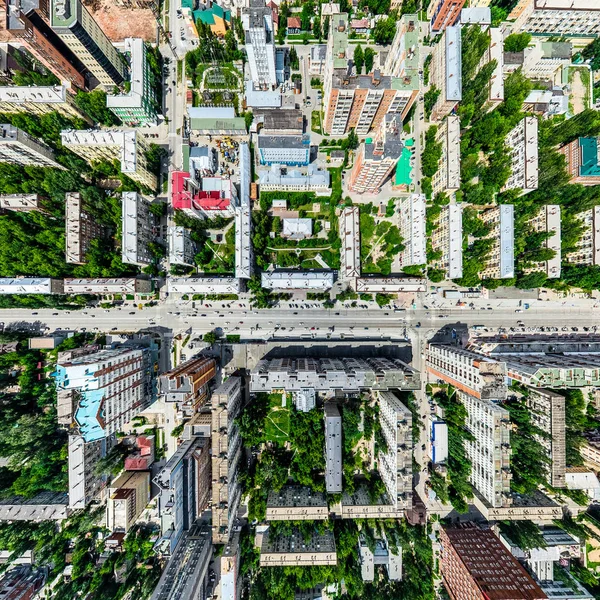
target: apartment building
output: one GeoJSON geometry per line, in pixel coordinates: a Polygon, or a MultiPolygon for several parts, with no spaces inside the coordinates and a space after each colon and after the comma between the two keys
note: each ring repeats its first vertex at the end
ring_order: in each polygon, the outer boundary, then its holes
{"type": "Polygon", "coordinates": [[[0,163],[5,162],[13,165],[48,167],[63,169],[65,168],[56,161],[54,153],[51,148],[44,143],[34,138],[23,131],[9,124],[0,124],[0,163]]]}
{"type": "Polygon", "coordinates": [[[355,358],[316,358],[312,357],[300,358],[262,358],[251,373],[250,392],[270,392],[283,389],[289,392],[295,392],[307,388],[312,388],[319,392],[332,394],[336,390],[347,392],[356,392],[363,389],[387,390],[391,388],[404,389],[420,389],[419,374],[399,359],[383,357],[355,358]]]}
{"type": "Polygon", "coordinates": [[[125,52],[129,55],[130,71],[130,89],[124,93],[107,95],[106,107],[122,121],[124,125],[129,127],[153,125],[157,124],[157,115],[160,109],[147,57],[147,49],[142,38],[126,38],[124,42],[125,52]]]}
{"type": "Polygon", "coordinates": [[[559,205],[546,205],[541,207],[537,215],[528,222],[529,225],[534,232],[542,232],[547,233],[549,237],[543,242],[543,247],[553,251],[555,256],[549,259],[549,260],[537,263],[526,269],[527,272],[543,270],[549,278],[559,278],[561,273],[561,210],[559,205]]]}
{"type": "Polygon", "coordinates": [[[328,170],[319,169],[313,164],[307,166],[306,173],[296,169],[288,169],[286,173],[280,164],[273,164],[269,170],[263,170],[258,172],[258,183],[262,191],[288,191],[292,192],[301,191],[310,191],[319,194],[325,194],[330,190],[331,184],[331,177],[328,170]]]}
{"type": "Polygon", "coordinates": [[[150,293],[152,288],[152,280],[133,277],[125,277],[123,278],[66,278],[64,281],[64,292],[70,294],[95,294],[99,295],[110,294],[127,294],[150,293]]]}
{"type": "Polygon", "coordinates": [[[350,174],[348,186],[350,190],[359,193],[379,193],[382,187],[392,172],[403,149],[403,145],[401,140],[402,122],[397,114],[388,114],[374,138],[368,138],[360,145],[350,174]]]}
{"type": "Polygon", "coordinates": [[[426,351],[427,369],[430,381],[441,381],[475,398],[503,400],[506,396],[506,387],[505,383],[507,372],[506,365],[502,362],[456,346],[437,344],[429,344],[426,351]]]}
{"type": "Polygon", "coordinates": [[[581,238],[577,241],[575,250],[566,254],[566,260],[571,263],[585,265],[595,265],[600,264],[600,205],[577,214],[578,219],[583,223],[583,230],[581,238]]]}
{"type": "Polygon", "coordinates": [[[486,265],[484,269],[481,273],[481,278],[510,278],[514,277],[514,206],[511,204],[503,204],[485,210],[480,214],[480,218],[487,224],[491,226],[491,231],[487,238],[493,240],[493,244],[490,252],[486,260],[486,265]]]}
{"type": "Polygon", "coordinates": [[[290,566],[299,567],[304,566],[337,565],[337,555],[333,531],[326,530],[322,533],[313,533],[312,538],[308,539],[295,527],[289,535],[272,536],[269,528],[262,536],[262,542],[260,546],[260,567],[275,567],[290,566]]]}
{"type": "Polygon", "coordinates": [[[331,22],[331,29],[328,41],[327,60],[324,78],[324,95],[323,103],[325,116],[324,131],[332,135],[344,135],[353,127],[359,136],[365,136],[372,130],[377,130],[387,114],[397,114],[400,120],[404,119],[419,93],[419,73],[407,70],[402,77],[395,77],[383,74],[377,70],[370,74],[352,75],[350,58],[347,54],[348,48],[348,19],[346,13],[333,15],[331,22]]]}
{"type": "Polygon", "coordinates": [[[150,500],[150,471],[142,471],[128,472],[126,471],[111,483],[108,489],[107,512],[107,527],[112,532],[121,531],[127,533],[146,507],[150,500]]]}
{"type": "Polygon", "coordinates": [[[342,241],[341,258],[341,263],[339,273],[340,279],[350,279],[360,277],[361,268],[360,249],[360,212],[358,206],[352,206],[343,208],[340,215],[339,224],[340,237],[342,241]]]}
{"type": "Polygon", "coordinates": [[[158,502],[158,511],[161,522],[161,528],[162,536],[157,545],[161,552],[172,556],[185,532],[192,528],[196,519],[207,508],[210,486],[210,480],[206,478],[207,468],[210,469],[209,444],[208,438],[194,437],[181,443],[177,449],[160,472],[152,480],[159,487],[158,502]],[[203,477],[198,479],[199,474],[203,477]]]}
{"type": "Polygon", "coordinates": [[[272,10],[266,6],[262,0],[250,0],[249,8],[242,9],[242,21],[244,26],[246,50],[251,79],[255,88],[265,90],[274,88],[277,83],[276,74],[275,45],[272,10]]]}
{"type": "Polygon", "coordinates": [[[20,113],[42,116],[53,112],[57,112],[67,118],[83,119],[90,123],[91,119],[75,105],[68,81],[61,84],[50,86],[0,86],[0,112],[9,114],[20,113]]]}
{"type": "Polygon", "coordinates": [[[600,35],[600,7],[595,0],[520,0],[508,16],[508,21],[515,21],[512,25],[512,31],[517,32],[521,31],[539,35],[578,36],[589,38],[600,35]]]}
{"type": "Polygon", "coordinates": [[[433,0],[429,5],[427,11],[427,18],[430,19],[432,33],[436,34],[445,30],[448,26],[452,26],[456,24],[460,17],[462,9],[466,0],[433,0]]]}
{"type": "Polygon", "coordinates": [[[83,63],[76,55],[50,27],[49,4],[47,0],[5,0],[6,8],[6,30],[31,53],[33,57],[41,63],[61,81],[68,81],[73,87],[70,91],[74,93],[77,89],[88,89],[89,81],[89,74],[83,63]]]}
{"type": "Polygon", "coordinates": [[[154,239],[153,225],[154,217],[150,210],[150,203],[137,192],[122,192],[121,197],[122,219],[122,249],[121,258],[123,263],[136,265],[143,267],[152,263],[153,256],[149,249],[149,245],[154,239]]]}
{"type": "Polygon", "coordinates": [[[11,567],[0,579],[0,597],[4,600],[30,600],[38,596],[38,592],[43,588],[46,582],[47,572],[43,568],[33,569],[32,565],[26,564],[11,567]]]}
{"type": "Polygon", "coordinates": [[[552,487],[559,488],[565,487],[566,452],[565,441],[565,397],[551,390],[529,388],[525,397],[532,424],[546,433],[548,437],[536,436],[538,442],[545,449],[550,460],[548,467],[548,481],[552,487]]]}
{"type": "Polygon", "coordinates": [[[433,262],[434,267],[445,271],[447,279],[457,279],[462,277],[463,271],[463,245],[462,214],[463,206],[460,204],[448,204],[443,206],[433,231],[430,237],[433,252],[441,252],[441,257],[433,262]]]}
{"type": "Polygon", "coordinates": [[[419,30],[419,24],[418,15],[412,14],[404,14],[396,24],[396,32],[384,66],[384,73],[393,77],[405,77],[409,78],[418,77],[420,55],[419,30]]]}
{"type": "Polygon", "coordinates": [[[155,456],[155,445],[156,443],[154,435],[142,435],[135,437],[134,441],[129,445],[135,450],[125,458],[124,467],[126,471],[145,471],[149,470],[154,462],[155,456]]]}
{"type": "Polygon", "coordinates": [[[157,397],[154,387],[153,368],[151,351],[145,348],[118,347],[75,357],[59,357],[55,372],[51,375],[56,380],[57,391],[72,390],[77,394],[77,406],[73,415],[72,428],[77,429],[86,443],[102,439],[122,430],[122,427],[148,406],[157,397]]]}
{"type": "Polygon", "coordinates": [[[84,202],[79,193],[70,192],[65,195],[65,237],[66,247],[65,254],[66,262],[72,264],[85,264],[87,253],[93,241],[104,236],[106,232],[106,228],[102,224],[98,222],[96,217],[85,208],[84,202]]]}
{"type": "Polygon", "coordinates": [[[192,414],[205,404],[208,398],[210,382],[214,379],[217,373],[216,361],[212,358],[200,357],[185,362],[179,366],[161,375],[159,379],[159,386],[160,392],[166,402],[175,402],[183,406],[187,406],[192,414]]]}
{"type": "Polygon", "coordinates": [[[441,91],[432,111],[431,118],[435,120],[441,120],[453,110],[462,98],[462,66],[461,43],[461,25],[447,27],[444,31],[441,40],[434,46],[430,68],[430,84],[431,88],[435,87],[441,91]]]}
{"type": "Polygon", "coordinates": [[[598,147],[600,144],[600,137],[596,137],[582,138],[580,137],[560,148],[559,151],[565,157],[567,169],[571,177],[571,182],[588,186],[600,184],[600,151],[598,147]]]}
{"type": "Polygon", "coordinates": [[[15,294],[19,295],[26,294],[64,294],[64,285],[63,280],[48,278],[29,278],[19,277],[17,278],[0,278],[0,294],[15,294]]]}
{"type": "Polygon", "coordinates": [[[492,589],[495,597],[516,600],[545,600],[547,596],[534,581],[518,561],[501,542],[491,529],[482,530],[473,523],[468,523],[458,528],[444,527],[440,528],[441,555],[441,569],[442,581],[451,598],[458,600],[487,600],[492,589]]]}
{"type": "Polygon", "coordinates": [[[426,252],[426,199],[424,194],[411,194],[410,196],[402,199],[399,204],[400,222],[399,228],[401,236],[403,240],[404,247],[399,256],[402,267],[413,265],[423,265],[427,263],[426,252]]]}
{"type": "Polygon", "coordinates": [[[381,432],[387,443],[387,448],[385,452],[380,450],[377,457],[378,470],[393,504],[395,505],[398,511],[398,518],[406,510],[412,507],[412,482],[413,478],[412,463],[413,446],[412,433],[412,414],[400,400],[391,391],[378,391],[376,395],[379,408],[379,421],[381,428],[381,432]]]}
{"type": "Polygon", "coordinates": [[[367,277],[356,278],[356,291],[359,293],[401,293],[406,292],[411,293],[427,291],[427,283],[425,279],[416,277],[367,277]]]}
{"type": "Polygon", "coordinates": [[[585,465],[595,470],[600,468],[600,436],[594,433],[586,434],[586,438],[583,444],[579,449],[585,465]]]}
{"type": "Polygon", "coordinates": [[[335,279],[335,271],[291,271],[278,270],[280,271],[265,272],[261,273],[261,285],[263,288],[277,290],[318,290],[325,291],[333,287],[335,279]]]}
{"type": "Polygon", "coordinates": [[[278,493],[270,489],[267,500],[266,521],[291,520],[297,521],[302,520],[327,520],[329,517],[329,509],[326,495],[322,492],[315,492],[309,487],[297,485],[285,485],[278,493]]]}
{"type": "Polygon", "coordinates": [[[469,395],[461,391],[456,391],[467,412],[466,426],[475,439],[464,441],[464,448],[472,467],[469,480],[489,505],[494,508],[508,506],[511,502],[509,498],[511,473],[510,468],[510,435],[511,425],[508,411],[496,403],[498,399],[484,399],[469,395]]]}
{"type": "Polygon", "coordinates": [[[490,37],[490,44],[487,49],[482,60],[483,65],[492,61],[496,61],[496,66],[491,76],[489,89],[488,100],[491,104],[491,108],[495,108],[498,104],[504,100],[504,35],[502,29],[497,27],[492,27],[488,29],[490,37]]]}
{"type": "Polygon", "coordinates": [[[229,277],[169,277],[167,283],[167,290],[169,294],[239,294],[242,290],[240,279],[229,277]]]}
{"type": "Polygon", "coordinates": [[[271,165],[275,164],[291,166],[307,166],[310,162],[310,134],[294,135],[270,135],[258,134],[258,154],[261,165],[271,165]]]}
{"type": "Polygon", "coordinates": [[[242,441],[236,419],[240,413],[244,399],[244,391],[243,380],[239,377],[234,376],[229,378],[212,393],[212,529],[213,543],[227,543],[232,533],[242,493],[239,478],[240,461],[242,456],[242,441]]]}
{"type": "Polygon", "coordinates": [[[2,194],[0,197],[0,208],[2,211],[21,212],[28,212],[37,211],[44,212],[43,207],[43,199],[37,194],[2,194]]]}
{"type": "Polygon", "coordinates": [[[538,185],[538,120],[534,115],[523,118],[508,134],[505,139],[505,145],[511,157],[511,174],[502,190],[521,189],[523,194],[537,189],[538,185]]]}
{"type": "Polygon", "coordinates": [[[150,190],[156,190],[158,182],[156,175],[150,171],[146,155],[148,151],[148,147],[142,136],[135,130],[125,130],[107,129],[105,130],[65,130],[61,132],[61,141],[64,146],[80,156],[89,163],[101,160],[113,161],[118,160],[121,166],[121,172],[150,190]]]}
{"type": "Polygon", "coordinates": [[[442,193],[452,194],[460,188],[460,118],[456,115],[449,115],[439,126],[436,135],[436,142],[442,144],[442,154],[440,158],[438,169],[432,178],[433,194],[442,193]]]}
{"type": "Polygon", "coordinates": [[[181,226],[170,226],[168,232],[168,237],[169,263],[174,265],[193,266],[195,265],[194,259],[196,254],[196,246],[191,237],[191,231],[181,226]]]}
{"type": "Polygon", "coordinates": [[[368,582],[374,582],[376,575],[376,566],[383,566],[387,574],[390,581],[398,581],[402,579],[402,560],[401,551],[398,547],[394,551],[390,545],[384,533],[375,539],[375,547],[373,552],[362,535],[360,535],[358,551],[361,568],[361,576],[363,581],[368,582]]]}
{"type": "Polygon", "coordinates": [[[573,51],[572,42],[548,42],[541,39],[534,39],[523,51],[516,53],[505,53],[505,60],[504,69],[505,73],[514,72],[517,68],[521,68],[524,75],[530,79],[548,81],[560,84],[561,70],[570,64],[573,51]]]}
{"type": "Polygon", "coordinates": [[[327,402],[324,406],[325,432],[325,480],[327,493],[332,494],[341,493],[343,488],[342,483],[342,475],[343,471],[342,458],[342,418],[337,404],[333,402],[327,402]]]}
{"type": "Polygon", "coordinates": [[[53,31],[78,58],[105,89],[110,90],[116,85],[120,86],[128,77],[128,68],[125,58],[118,52],[94,18],[80,0],[50,0],[50,25],[53,31]]]}
{"type": "MultiPolygon", "coordinates": [[[[103,438],[87,442],[81,434],[69,434],[68,439],[68,491],[69,509],[83,509],[105,491],[107,480],[106,475],[96,473],[97,462],[107,454],[107,439],[103,438]]],[[[62,391],[58,391],[59,404],[62,391]]]]}

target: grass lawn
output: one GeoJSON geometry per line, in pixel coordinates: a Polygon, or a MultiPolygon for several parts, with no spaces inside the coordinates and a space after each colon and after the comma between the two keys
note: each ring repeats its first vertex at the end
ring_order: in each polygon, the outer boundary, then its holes
{"type": "Polygon", "coordinates": [[[319,111],[312,111],[311,114],[311,130],[316,133],[321,134],[322,134],[321,123],[321,116],[319,111]]]}
{"type": "Polygon", "coordinates": [[[285,407],[282,406],[282,394],[269,394],[270,410],[267,416],[265,424],[265,431],[267,439],[274,442],[284,442],[289,439],[290,425],[290,407],[291,399],[288,400],[285,407]]]}

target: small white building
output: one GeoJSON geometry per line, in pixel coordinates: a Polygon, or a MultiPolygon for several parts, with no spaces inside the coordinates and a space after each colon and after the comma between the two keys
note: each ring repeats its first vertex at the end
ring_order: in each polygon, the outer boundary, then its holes
{"type": "Polygon", "coordinates": [[[297,240],[308,238],[312,236],[312,219],[308,218],[284,218],[282,223],[283,225],[282,237],[297,240]]]}
{"type": "Polygon", "coordinates": [[[64,287],[63,280],[48,278],[0,278],[0,294],[16,294],[20,295],[25,294],[60,294],[64,293],[64,287]]]}

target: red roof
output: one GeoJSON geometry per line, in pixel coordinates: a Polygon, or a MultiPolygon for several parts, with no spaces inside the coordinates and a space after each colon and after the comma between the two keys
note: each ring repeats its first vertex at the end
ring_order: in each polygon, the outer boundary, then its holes
{"type": "Polygon", "coordinates": [[[355,29],[364,28],[369,28],[370,24],[369,25],[369,20],[365,18],[366,19],[356,20],[352,20],[351,23],[351,28],[355,29]]]}
{"type": "Polygon", "coordinates": [[[301,29],[301,19],[297,17],[288,17],[287,22],[287,28],[290,28],[301,29]]]}
{"type": "Polygon", "coordinates": [[[186,188],[186,180],[190,178],[190,173],[182,171],[172,171],[172,205],[174,209],[182,209],[191,207],[192,195],[186,188]]]}
{"type": "Polygon", "coordinates": [[[125,470],[130,471],[146,470],[150,468],[150,466],[153,461],[151,456],[145,456],[133,455],[135,456],[125,458],[125,470]]]}

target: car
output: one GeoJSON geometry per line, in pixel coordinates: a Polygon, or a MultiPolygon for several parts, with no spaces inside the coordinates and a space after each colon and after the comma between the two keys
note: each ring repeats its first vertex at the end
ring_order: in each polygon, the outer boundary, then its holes
{"type": "Polygon", "coordinates": [[[128,313],[131,315],[135,315],[136,314],[135,311],[133,311],[128,313]]]}
{"type": "Polygon", "coordinates": [[[59,314],[57,311],[56,313],[52,313],[53,316],[58,316],[59,314]]]}
{"type": "Polygon", "coordinates": [[[36,312],[33,312],[30,314],[34,315],[38,315],[40,313],[36,312]]]}
{"type": "Polygon", "coordinates": [[[516,308],[515,313],[521,313],[524,311],[521,309],[517,309],[516,308]]]}
{"type": "Polygon", "coordinates": [[[113,331],[119,330],[118,329],[118,327],[114,327],[110,330],[113,331]]]}

